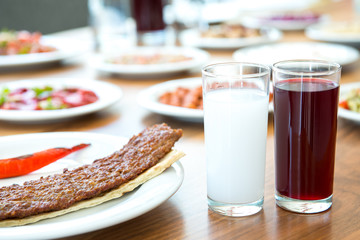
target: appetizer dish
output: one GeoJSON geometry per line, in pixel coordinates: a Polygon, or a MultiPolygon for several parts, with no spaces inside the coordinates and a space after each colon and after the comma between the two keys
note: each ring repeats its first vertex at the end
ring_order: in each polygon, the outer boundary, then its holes
{"type": "Polygon", "coordinates": [[[274,28],[260,27],[253,28],[240,24],[230,24],[225,24],[211,25],[208,29],[200,31],[197,29],[191,29],[183,31],[179,36],[181,44],[185,46],[189,46],[202,48],[213,49],[234,49],[246,46],[261,44],[272,42],[276,42],[282,38],[282,33],[278,30],[274,28]]]}
{"type": "Polygon", "coordinates": [[[37,32],[32,33],[27,31],[0,31],[0,70],[4,69],[8,70],[13,67],[15,71],[21,68],[42,65],[60,61],[82,55],[91,50],[91,42],[77,39],[54,36],[43,36],[41,33],[37,32]]]}
{"type": "Polygon", "coordinates": [[[193,58],[188,56],[182,55],[176,55],[166,54],[154,53],[156,54],[146,55],[125,55],[113,58],[108,60],[110,63],[116,64],[137,65],[159,64],[174,63],[185,61],[189,61],[193,58]]]}
{"type": "Polygon", "coordinates": [[[298,12],[292,11],[286,11],[284,12],[277,12],[262,14],[255,14],[244,17],[243,22],[250,26],[256,27],[263,26],[274,27],[281,30],[302,30],[311,25],[317,23],[327,18],[320,14],[314,12],[308,11],[302,11],[298,12]]]}
{"type": "Polygon", "coordinates": [[[202,65],[206,64],[210,57],[208,53],[202,50],[194,48],[180,47],[134,47],[136,48],[123,49],[119,52],[106,55],[99,55],[90,63],[93,67],[101,72],[105,73],[122,75],[135,78],[152,78],[172,75],[189,71],[199,71],[202,65]]]}
{"type": "Polygon", "coordinates": [[[55,47],[44,45],[40,42],[42,35],[40,32],[36,32],[32,33],[27,31],[20,31],[2,30],[0,33],[0,55],[14,55],[23,54],[40,53],[56,51],[57,50],[55,47]]]}
{"type": "MultiPolygon", "coordinates": [[[[137,96],[137,101],[139,105],[152,112],[186,121],[197,122],[203,122],[203,102],[201,78],[185,78],[187,79],[182,79],[167,81],[150,87],[140,92],[137,96]]],[[[273,96],[272,85],[270,85],[269,108],[269,112],[273,112],[272,94],[273,96]]]]}
{"type": "Polygon", "coordinates": [[[179,87],[173,91],[169,91],[162,94],[159,98],[159,102],[163,104],[166,104],[174,106],[189,108],[196,109],[203,109],[203,107],[202,86],[200,86],[193,88],[179,87]]]}
{"type": "Polygon", "coordinates": [[[204,38],[246,38],[257,37],[261,36],[261,34],[260,29],[252,28],[247,27],[241,24],[223,23],[220,24],[210,25],[208,29],[204,31],[201,31],[201,37],[204,38]]]}
{"type": "Polygon", "coordinates": [[[72,87],[55,88],[51,86],[45,86],[41,87],[33,87],[29,88],[25,87],[12,90],[8,88],[3,88],[0,92],[0,109],[7,110],[55,110],[72,108],[87,105],[96,102],[98,99],[98,97],[93,91],[72,87]]]}
{"type": "MultiPolygon", "coordinates": [[[[150,179],[159,175],[184,155],[181,151],[173,149],[174,144],[182,135],[182,129],[172,129],[164,123],[147,128],[140,133],[134,136],[119,150],[108,156],[95,160],[91,163],[72,169],[65,168],[62,173],[46,176],[26,182],[20,185],[16,184],[4,186],[0,187],[0,227],[6,227],[19,226],[36,222],[45,219],[52,218],[82,209],[96,206],[110,200],[119,198],[124,194],[133,190],[150,179]]],[[[48,155],[54,150],[49,150],[44,153],[48,155]]]]}
{"type": "Polygon", "coordinates": [[[331,25],[325,26],[323,30],[326,32],[332,33],[337,34],[335,33],[342,34],[350,35],[354,34],[356,35],[360,34],[360,22],[344,22],[342,23],[332,23],[331,25]]]}
{"type": "Polygon", "coordinates": [[[319,20],[320,16],[321,15],[316,13],[310,12],[286,12],[282,13],[266,16],[260,18],[264,21],[290,21],[288,22],[295,21],[302,21],[315,22],[319,20]]]}
{"type": "Polygon", "coordinates": [[[115,85],[101,81],[69,78],[42,79],[28,79],[16,81],[5,82],[0,84],[0,120],[23,122],[36,122],[40,123],[44,121],[53,120],[58,120],[66,118],[78,116],[95,112],[102,110],[114,104],[120,100],[122,96],[122,90],[115,85]]]}
{"type": "Polygon", "coordinates": [[[360,82],[355,82],[351,83],[341,84],[340,89],[339,104],[338,113],[339,117],[360,123],[360,82]]]}
{"type": "Polygon", "coordinates": [[[357,49],[349,46],[338,44],[314,42],[286,42],[282,43],[278,43],[244,48],[234,51],[233,58],[237,61],[257,62],[271,66],[274,63],[285,60],[294,59],[312,59],[336,62],[345,67],[354,63],[359,59],[360,55],[357,49]]]}
{"type": "MultiPolygon", "coordinates": [[[[193,88],[179,87],[177,88],[173,91],[164,92],[159,98],[159,102],[163,104],[172,105],[172,106],[189,108],[194,109],[203,109],[203,103],[202,86],[198,86],[193,88]]],[[[269,97],[269,102],[272,102],[273,94],[271,90],[269,97]]]]}
{"type": "Polygon", "coordinates": [[[343,97],[343,98],[339,103],[339,107],[340,107],[347,110],[353,111],[357,113],[360,113],[360,88],[356,88],[351,90],[343,97]]]}
{"type": "Polygon", "coordinates": [[[306,36],[312,39],[316,40],[333,42],[342,43],[358,46],[360,45],[360,22],[351,21],[349,22],[331,22],[320,24],[312,25],[306,29],[306,36]]]}

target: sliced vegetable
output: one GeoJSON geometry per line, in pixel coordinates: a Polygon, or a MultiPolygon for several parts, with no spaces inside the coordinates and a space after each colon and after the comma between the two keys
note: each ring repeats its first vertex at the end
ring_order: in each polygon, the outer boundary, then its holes
{"type": "Polygon", "coordinates": [[[341,107],[348,110],[360,113],[360,88],[356,88],[358,89],[353,89],[349,92],[348,92],[343,100],[339,102],[339,107],[341,107]]]}
{"type": "Polygon", "coordinates": [[[11,90],[7,88],[0,90],[0,109],[7,110],[54,110],[65,109],[83,106],[95,102],[100,98],[96,95],[93,91],[89,90],[72,87],[68,87],[54,88],[50,86],[44,86],[40,87],[26,88],[24,87],[11,90]]]}
{"type": "Polygon", "coordinates": [[[72,153],[87,147],[91,144],[83,144],[85,143],[68,148],[53,148],[45,150],[35,153],[7,159],[0,159],[0,178],[6,178],[19,176],[27,174],[48,165],[53,162],[62,158],[72,153]]]}
{"type": "Polygon", "coordinates": [[[349,108],[347,101],[348,100],[344,100],[339,102],[339,107],[346,109],[350,109],[349,108]]]}

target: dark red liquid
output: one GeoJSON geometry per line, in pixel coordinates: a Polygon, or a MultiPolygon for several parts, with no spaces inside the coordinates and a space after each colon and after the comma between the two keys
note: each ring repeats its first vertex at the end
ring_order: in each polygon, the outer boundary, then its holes
{"type": "Polygon", "coordinates": [[[163,1],[161,0],[133,0],[133,12],[136,23],[137,29],[137,31],[142,32],[154,31],[161,30],[165,29],[165,25],[163,17],[163,1]]]}
{"type": "Polygon", "coordinates": [[[294,199],[307,200],[317,200],[326,198],[332,195],[333,185],[335,148],[337,125],[338,84],[326,80],[318,79],[303,79],[304,83],[300,83],[299,79],[294,79],[275,84],[274,91],[274,116],[275,150],[276,191],[280,194],[294,199]]]}

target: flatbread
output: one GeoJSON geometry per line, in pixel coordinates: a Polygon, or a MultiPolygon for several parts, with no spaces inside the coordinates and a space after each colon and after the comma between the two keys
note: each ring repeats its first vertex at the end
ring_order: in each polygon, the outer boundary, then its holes
{"type": "Polygon", "coordinates": [[[0,227],[6,227],[19,226],[28,224],[40,221],[40,220],[52,218],[82,209],[92,207],[113,199],[118,198],[125,194],[125,193],[130,192],[140,185],[144,183],[152,178],[156,177],[178,160],[185,155],[183,152],[174,149],[170,152],[154,166],[150,168],[136,178],[105,194],[101,196],[86,200],[81,201],[77,203],[66,209],[45,213],[40,214],[20,219],[14,219],[4,220],[0,221],[0,227]]]}

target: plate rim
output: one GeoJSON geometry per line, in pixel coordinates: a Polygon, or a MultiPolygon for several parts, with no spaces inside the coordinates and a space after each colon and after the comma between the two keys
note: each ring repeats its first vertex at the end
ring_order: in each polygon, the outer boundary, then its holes
{"type": "MultiPolygon", "coordinates": [[[[318,46],[325,47],[341,48],[351,52],[354,56],[353,58],[347,61],[342,63],[338,62],[340,64],[344,67],[350,65],[354,63],[360,59],[360,52],[356,48],[349,46],[341,44],[334,43],[320,42],[308,42],[302,41],[300,42],[289,42],[273,43],[257,46],[252,46],[236,50],[232,55],[232,59],[239,61],[239,56],[242,52],[255,51],[253,50],[259,51],[260,48],[269,47],[287,46],[294,45],[310,45],[308,46],[314,45],[311,47],[318,46]]],[[[267,63],[263,63],[263,64],[267,64],[271,66],[272,64],[267,63]]],[[[277,59],[275,62],[278,61],[277,59]]]]}
{"type": "MultiPolygon", "coordinates": [[[[173,183],[172,188],[167,188],[167,193],[160,198],[154,201],[146,201],[151,203],[151,205],[146,207],[139,205],[135,214],[125,217],[119,216],[111,219],[111,221],[107,218],[100,221],[98,218],[94,219],[87,217],[76,217],[82,222],[75,226],[73,224],[76,218],[71,220],[56,222],[49,221],[48,224],[46,219],[37,223],[21,226],[0,228],[0,234],[8,239],[27,239],[50,238],[55,238],[72,236],[94,231],[118,224],[122,223],[146,213],[163,203],[176,193],[181,186],[184,178],[184,170],[182,164],[178,161],[170,167],[171,171],[164,170],[164,173],[173,174],[177,181],[173,183]],[[98,226],[88,226],[88,222],[96,222],[98,226]],[[59,225],[64,229],[69,231],[58,231],[59,225]],[[52,231],[50,230],[57,226],[57,231],[52,231]],[[34,234],[40,234],[40,235],[34,236],[34,234]],[[174,174],[170,172],[174,170],[174,174]],[[83,221],[87,221],[85,225],[83,221]],[[42,222],[44,224],[38,224],[42,222]]],[[[26,137],[24,138],[43,137],[53,138],[55,137],[59,138],[60,134],[64,139],[70,136],[73,138],[76,137],[85,138],[89,136],[93,138],[110,139],[106,141],[117,140],[124,146],[129,138],[101,133],[85,132],[45,132],[43,133],[39,133],[19,134],[0,137],[0,142],[10,139],[14,142],[17,138],[26,137]]],[[[83,211],[91,210],[91,208],[87,208],[83,209],[78,210],[83,211]]],[[[142,186],[153,180],[152,178],[149,181],[140,186],[139,191],[142,186]]],[[[101,204],[92,208],[100,207],[103,205],[101,204]]],[[[121,206],[122,202],[115,204],[121,206]]],[[[115,201],[121,199],[119,198],[110,201],[115,201]]],[[[51,217],[50,221],[56,219],[51,217]]],[[[124,201],[126,202],[131,201],[130,200],[124,201]]],[[[99,214],[98,212],[93,214],[99,214]]]]}

